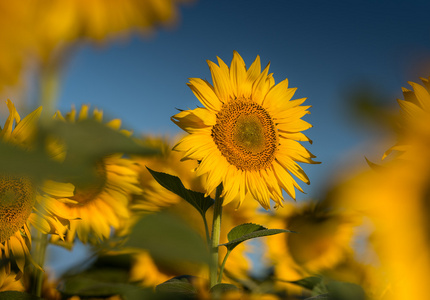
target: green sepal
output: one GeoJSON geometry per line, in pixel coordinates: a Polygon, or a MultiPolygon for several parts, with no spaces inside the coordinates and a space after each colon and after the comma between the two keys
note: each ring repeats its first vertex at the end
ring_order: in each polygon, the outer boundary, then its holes
{"type": "Polygon", "coordinates": [[[200,214],[204,217],[207,210],[214,204],[214,200],[208,196],[207,197],[202,193],[190,190],[185,187],[180,179],[176,176],[160,172],[154,171],[147,167],[148,170],[157,182],[163,187],[181,197],[199,211],[200,214]]]}
{"type": "Polygon", "coordinates": [[[226,246],[229,251],[233,249],[242,242],[251,239],[278,234],[281,233],[293,232],[293,231],[281,229],[268,229],[264,226],[252,223],[245,223],[235,227],[228,233],[227,237],[229,242],[227,243],[221,244],[218,246],[226,246]]]}

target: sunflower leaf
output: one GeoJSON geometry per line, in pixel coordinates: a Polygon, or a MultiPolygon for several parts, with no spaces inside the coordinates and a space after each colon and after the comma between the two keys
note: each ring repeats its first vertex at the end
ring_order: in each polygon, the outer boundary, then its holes
{"type": "Polygon", "coordinates": [[[322,278],[317,276],[313,276],[309,277],[303,278],[302,279],[294,281],[286,281],[293,284],[298,285],[307,289],[312,290],[313,290],[315,286],[319,284],[322,280],[322,278]]]}
{"type": "Polygon", "coordinates": [[[146,249],[155,261],[159,261],[166,265],[170,265],[174,266],[179,262],[187,261],[194,263],[208,263],[209,259],[209,254],[205,243],[199,234],[177,217],[165,212],[147,215],[140,219],[133,229],[129,237],[124,246],[128,247],[146,249]]]}
{"type": "Polygon", "coordinates": [[[214,285],[210,290],[210,292],[215,300],[222,297],[223,295],[224,294],[228,292],[241,291],[238,287],[232,284],[221,283],[214,285]]]}
{"type": "Polygon", "coordinates": [[[227,235],[229,242],[227,243],[221,244],[218,246],[226,246],[228,250],[232,250],[238,245],[243,242],[250,239],[267,236],[273,235],[281,233],[293,232],[293,231],[281,229],[268,229],[265,227],[257,224],[251,223],[246,223],[237,226],[232,229],[227,235]]]}
{"type": "Polygon", "coordinates": [[[42,300],[42,298],[23,292],[15,291],[2,291],[4,292],[0,292],[0,299],[17,300],[42,300]]]}
{"type": "Polygon", "coordinates": [[[196,297],[198,293],[196,289],[189,280],[192,280],[192,276],[183,275],[184,276],[175,277],[164,282],[158,285],[157,285],[155,289],[157,293],[161,293],[166,296],[170,295],[172,297],[177,297],[178,295],[187,296],[194,298],[196,297]]]}
{"type": "Polygon", "coordinates": [[[162,186],[168,190],[174,193],[182,198],[198,210],[200,214],[204,217],[207,210],[214,204],[214,200],[209,197],[205,197],[203,193],[198,192],[190,190],[185,188],[179,177],[168,174],[160,172],[154,171],[147,167],[148,170],[157,182],[162,186]]]}

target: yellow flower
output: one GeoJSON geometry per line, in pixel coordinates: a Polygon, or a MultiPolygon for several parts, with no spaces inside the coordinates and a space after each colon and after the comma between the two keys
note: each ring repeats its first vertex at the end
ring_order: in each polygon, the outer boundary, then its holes
{"type": "Polygon", "coordinates": [[[361,214],[370,221],[373,229],[371,244],[366,245],[375,251],[376,257],[375,267],[379,268],[379,274],[384,274],[379,279],[375,293],[380,299],[398,300],[403,299],[418,299],[427,297],[426,291],[422,287],[426,284],[430,268],[430,257],[429,253],[430,245],[428,238],[429,234],[428,208],[429,202],[428,185],[430,178],[430,148],[428,147],[414,149],[421,155],[414,158],[410,157],[406,160],[400,159],[393,160],[374,170],[368,170],[355,175],[339,187],[336,198],[339,205],[361,214]]]}
{"type": "Polygon", "coordinates": [[[404,158],[408,156],[412,157],[418,154],[413,151],[417,148],[413,144],[430,143],[430,122],[428,121],[430,118],[430,84],[429,79],[421,78],[423,85],[418,84],[413,82],[409,82],[413,89],[413,90],[402,88],[404,100],[397,99],[401,109],[399,124],[400,124],[399,137],[399,141],[384,153],[383,159],[389,155],[393,151],[398,151],[399,157],[404,158]]]}
{"type": "MultiPolygon", "coordinates": [[[[133,158],[139,167],[140,180],[144,193],[134,198],[132,206],[134,212],[138,213],[142,211],[146,213],[159,210],[163,208],[182,218],[204,238],[206,238],[203,221],[199,213],[187,202],[164,188],[153,179],[146,167],[156,171],[170,174],[179,177],[186,188],[200,192],[204,192],[202,178],[189,171],[197,166],[197,162],[193,161],[180,162],[180,153],[171,150],[171,144],[167,139],[157,138],[147,138],[145,142],[160,148],[162,155],[148,158],[133,158]]],[[[131,271],[132,280],[140,281],[144,285],[153,285],[161,283],[167,279],[176,276],[186,274],[204,277],[208,276],[206,268],[198,268],[194,265],[181,264],[180,266],[163,266],[152,259],[145,251],[136,255],[134,264],[131,271]]],[[[236,210],[234,205],[228,205],[224,207],[220,243],[226,243],[229,230],[235,226],[253,220],[257,211],[258,203],[254,201],[246,201],[240,210],[236,210]]],[[[249,264],[245,256],[245,251],[248,250],[247,244],[241,244],[234,249],[229,258],[226,265],[227,273],[232,277],[244,279],[249,269],[249,264]]],[[[220,247],[220,263],[226,252],[225,247],[220,247]]],[[[207,219],[211,220],[213,211],[211,207],[206,214],[207,219]]]]}
{"type": "Polygon", "coordinates": [[[185,152],[183,160],[192,159],[201,161],[196,170],[197,175],[207,174],[205,185],[206,194],[211,194],[219,184],[223,184],[224,205],[239,196],[239,206],[243,201],[248,192],[266,209],[270,209],[270,199],[282,206],[282,188],[294,199],[296,189],[303,191],[293,178],[292,174],[309,185],[309,179],[297,162],[314,163],[312,154],[297,141],[311,141],[301,132],[312,126],[300,118],[308,113],[309,106],[300,106],[307,98],[291,100],[296,88],[289,88],[287,79],[276,85],[272,76],[269,72],[269,63],[262,72],[259,55],[248,70],[240,55],[235,50],[230,68],[218,57],[219,66],[209,60],[208,63],[212,76],[213,85],[206,81],[198,78],[191,78],[188,85],[204,107],[182,111],[171,118],[174,122],[188,134],[173,148],[178,151],[185,152]]]}
{"type": "Polygon", "coordinates": [[[21,281],[17,280],[16,281],[17,274],[13,273],[9,273],[9,271],[7,275],[6,271],[4,267],[0,267],[0,292],[9,291],[18,291],[22,292],[26,291],[21,281]]]}
{"type": "MultiPolygon", "coordinates": [[[[137,173],[133,169],[134,162],[129,159],[123,157],[122,154],[114,154],[105,157],[97,163],[94,167],[98,177],[97,183],[87,186],[76,186],[74,194],[68,197],[68,201],[61,203],[57,203],[55,209],[58,214],[67,215],[74,219],[70,224],[70,229],[66,232],[66,239],[68,243],[72,243],[76,235],[84,243],[89,242],[96,243],[109,237],[112,229],[118,229],[122,220],[130,217],[128,206],[132,194],[138,194],[142,192],[138,185],[137,173]]],[[[76,117],[76,110],[73,108],[64,118],[59,111],[54,118],[68,122],[78,122],[88,118],[89,107],[84,104],[76,117]]],[[[114,129],[119,130],[121,123],[117,118],[105,124],[114,129]]],[[[102,122],[102,112],[94,109],[93,118],[98,121],[102,122]]],[[[130,134],[128,131],[122,130],[123,134],[130,134]]]]}
{"type": "MultiPolygon", "coordinates": [[[[44,233],[58,233],[62,239],[61,234],[65,229],[68,222],[66,214],[61,217],[55,214],[51,207],[57,202],[62,200],[62,198],[73,195],[73,185],[69,184],[58,183],[50,180],[45,180],[40,184],[28,177],[5,174],[0,174],[0,259],[10,259],[12,254],[20,272],[19,275],[23,272],[26,258],[31,259],[29,251],[31,247],[30,225],[44,233]]],[[[29,149],[34,138],[36,127],[41,111],[41,107],[37,109],[21,120],[12,102],[8,99],[9,116],[6,121],[4,126],[0,133],[0,138],[2,142],[10,143],[25,149],[29,149]],[[15,127],[12,125],[16,123],[15,127]]]]}
{"type": "MultiPolygon", "coordinates": [[[[301,279],[316,274],[322,274],[326,271],[332,269],[352,253],[351,244],[354,226],[356,226],[356,221],[349,216],[327,207],[322,203],[317,203],[309,202],[300,207],[296,207],[292,205],[282,210],[277,210],[274,215],[267,216],[268,222],[270,228],[278,228],[292,230],[298,232],[274,236],[267,239],[267,253],[270,263],[274,265],[274,269],[275,277],[284,281],[292,281],[301,279]]],[[[291,292],[300,293],[300,289],[293,285],[281,282],[280,287],[286,288],[291,292]]]]}
{"type": "Polygon", "coordinates": [[[68,0],[60,2],[52,1],[41,0],[32,2],[34,31],[38,39],[38,46],[41,51],[50,53],[58,47],[68,43],[73,42],[78,39],[88,39],[99,41],[127,34],[132,31],[149,32],[157,26],[172,23],[177,19],[178,12],[176,7],[179,2],[186,2],[178,0],[124,0],[120,1],[112,0],[95,0],[91,1],[79,0],[68,0]]]}
{"type": "Polygon", "coordinates": [[[59,63],[63,63],[64,57],[76,43],[88,40],[100,42],[128,35],[132,32],[143,33],[150,33],[154,28],[174,24],[178,17],[178,4],[191,1],[185,0],[94,0],[90,1],[80,0],[51,1],[47,0],[21,1],[11,2],[2,0],[0,4],[0,28],[8,28],[0,31],[0,39],[2,43],[0,50],[0,90],[6,85],[13,85],[17,83],[24,69],[28,66],[30,61],[33,63],[35,56],[45,63],[51,64],[50,68],[59,63]]]}

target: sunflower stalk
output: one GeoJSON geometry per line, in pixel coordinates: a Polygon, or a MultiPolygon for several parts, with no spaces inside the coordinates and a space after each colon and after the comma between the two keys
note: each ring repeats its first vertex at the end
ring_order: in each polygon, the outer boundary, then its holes
{"type": "Polygon", "coordinates": [[[35,250],[33,255],[35,263],[40,267],[34,267],[34,272],[33,281],[31,287],[31,293],[37,297],[41,297],[44,273],[43,268],[45,260],[46,253],[46,249],[48,244],[48,235],[36,230],[37,234],[35,241],[35,250]]]}
{"type": "Polygon", "coordinates": [[[212,287],[218,283],[218,256],[219,256],[218,252],[220,236],[221,227],[222,211],[223,198],[221,196],[223,188],[222,183],[216,188],[216,193],[214,207],[213,220],[211,242],[210,244],[211,248],[210,274],[209,279],[210,277],[210,287],[212,287]]]}
{"type": "Polygon", "coordinates": [[[223,275],[224,268],[227,260],[231,252],[231,250],[227,250],[227,252],[225,256],[224,257],[223,261],[221,265],[219,274],[217,283],[221,283],[223,275]]]}

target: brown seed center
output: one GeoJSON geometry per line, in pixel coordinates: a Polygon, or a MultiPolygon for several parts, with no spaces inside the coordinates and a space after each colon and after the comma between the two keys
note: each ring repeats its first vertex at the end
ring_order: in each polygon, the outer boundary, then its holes
{"type": "Polygon", "coordinates": [[[86,204],[94,200],[103,190],[106,184],[107,178],[107,174],[104,162],[100,161],[101,162],[96,163],[94,172],[95,180],[91,184],[87,185],[75,185],[75,191],[74,196],[70,198],[78,202],[78,204],[67,204],[72,207],[77,206],[81,206],[86,204]]]}
{"type": "Polygon", "coordinates": [[[35,201],[35,189],[30,179],[25,177],[6,175],[0,175],[0,243],[4,242],[24,226],[32,211],[35,201]]]}
{"type": "Polygon", "coordinates": [[[270,165],[275,157],[275,153],[278,145],[278,135],[273,120],[267,111],[262,107],[256,103],[245,99],[238,99],[224,104],[218,113],[216,123],[212,129],[212,136],[217,146],[221,153],[227,160],[231,164],[242,170],[258,170],[266,168],[270,165]]]}

